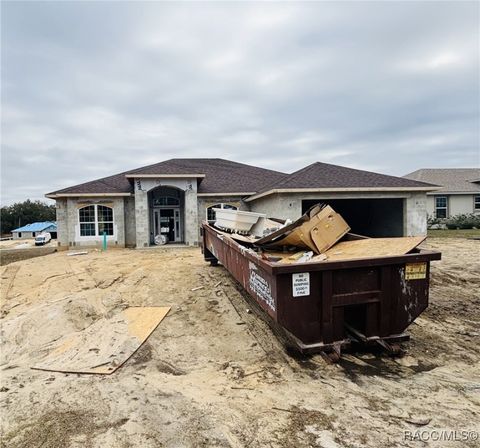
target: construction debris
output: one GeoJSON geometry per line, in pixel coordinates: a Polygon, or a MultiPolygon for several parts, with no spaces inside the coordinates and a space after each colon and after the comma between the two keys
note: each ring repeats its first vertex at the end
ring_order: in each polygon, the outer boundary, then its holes
{"type": "Polygon", "coordinates": [[[50,353],[39,363],[35,365],[32,369],[72,373],[111,374],[129,359],[133,354],[145,341],[169,312],[170,307],[129,307],[108,319],[100,319],[82,331],[64,337],[55,343],[54,347],[45,347],[50,349],[50,353]]]}
{"type": "Polygon", "coordinates": [[[266,218],[264,214],[226,209],[214,209],[218,215],[214,226],[217,233],[221,235],[232,239],[246,247],[245,250],[271,263],[284,263],[288,264],[340,260],[360,259],[385,256],[393,256],[407,254],[426,239],[421,237],[368,238],[348,233],[351,229],[340,214],[327,205],[317,204],[309,209],[306,213],[293,223],[289,221],[276,218],[266,218]]]}

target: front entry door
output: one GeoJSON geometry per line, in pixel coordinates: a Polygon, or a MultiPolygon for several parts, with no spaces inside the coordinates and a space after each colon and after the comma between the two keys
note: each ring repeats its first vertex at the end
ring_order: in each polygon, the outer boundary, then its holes
{"type": "Polygon", "coordinates": [[[154,236],[162,234],[168,238],[168,242],[181,242],[181,230],[180,213],[180,209],[176,208],[164,208],[160,209],[154,209],[154,236]]]}

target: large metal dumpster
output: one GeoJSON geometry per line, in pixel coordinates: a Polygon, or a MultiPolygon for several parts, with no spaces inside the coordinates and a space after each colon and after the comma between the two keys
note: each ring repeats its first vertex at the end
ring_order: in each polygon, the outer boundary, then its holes
{"type": "MultiPolygon", "coordinates": [[[[399,349],[395,343],[408,339],[404,331],[428,306],[430,261],[441,259],[441,253],[432,251],[416,249],[406,255],[364,259],[284,264],[267,261],[258,256],[252,249],[238,243],[204,222],[202,226],[204,259],[214,264],[220,262],[246,290],[269,316],[276,327],[283,331],[292,345],[302,353],[330,352],[334,358],[340,356],[340,349],[354,341],[365,343],[378,343],[388,350],[394,352],[399,349]]],[[[355,239],[361,237],[349,234],[345,238],[355,239]]]]}

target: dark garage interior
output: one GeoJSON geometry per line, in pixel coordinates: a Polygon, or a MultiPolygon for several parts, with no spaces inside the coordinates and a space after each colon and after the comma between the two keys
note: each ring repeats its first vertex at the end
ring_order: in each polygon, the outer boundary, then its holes
{"type": "Polygon", "coordinates": [[[362,235],[372,237],[396,237],[403,236],[403,199],[320,199],[316,200],[302,200],[302,213],[304,213],[312,206],[318,203],[324,203],[329,205],[336,211],[342,215],[351,228],[351,232],[362,235]]]}

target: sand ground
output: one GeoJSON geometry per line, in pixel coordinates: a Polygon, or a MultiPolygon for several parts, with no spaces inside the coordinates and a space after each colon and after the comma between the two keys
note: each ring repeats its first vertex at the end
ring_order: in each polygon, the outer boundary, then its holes
{"type": "Polygon", "coordinates": [[[6,447],[287,447],[320,447],[479,446],[478,440],[425,442],[405,440],[405,431],[442,429],[479,431],[480,411],[480,277],[480,242],[463,239],[430,239],[427,246],[443,251],[443,261],[433,263],[430,308],[410,327],[411,341],[405,344],[407,355],[394,359],[381,352],[346,353],[338,364],[328,364],[319,356],[300,358],[288,355],[263,320],[255,312],[247,313],[249,306],[241,289],[222,267],[211,267],[203,261],[199,249],[110,250],[105,253],[93,251],[84,256],[69,257],[63,252],[10,264],[1,268],[1,364],[2,445],[6,447]],[[62,335],[84,329],[103,316],[113,313],[128,305],[171,306],[171,311],[143,346],[121,369],[109,376],[68,374],[38,371],[29,368],[48,353],[47,345],[62,335]]]}

